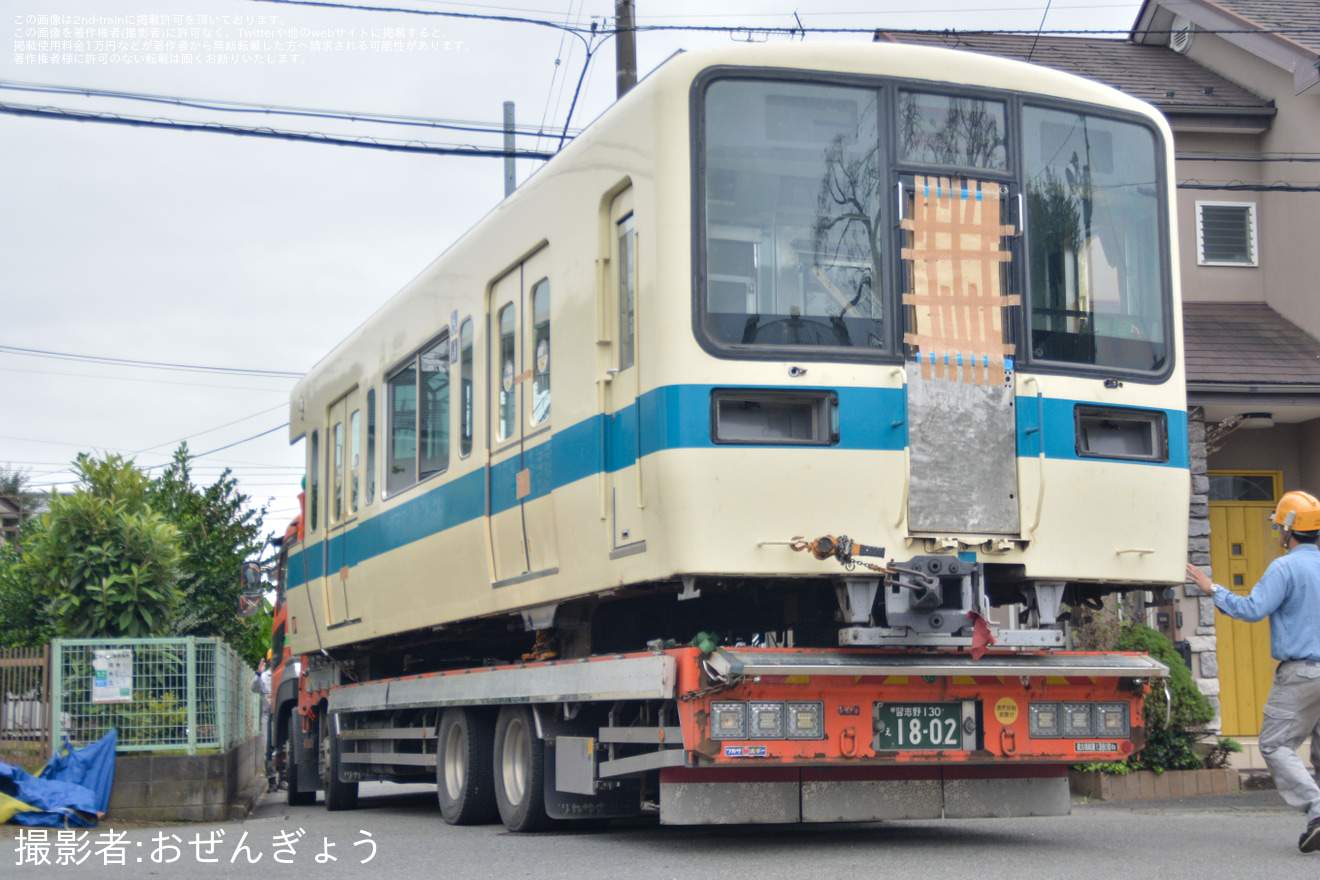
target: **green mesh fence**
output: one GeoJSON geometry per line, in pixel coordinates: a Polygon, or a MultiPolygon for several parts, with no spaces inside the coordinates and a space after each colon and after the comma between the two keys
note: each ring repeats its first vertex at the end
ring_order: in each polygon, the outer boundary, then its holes
{"type": "Polygon", "coordinates": [[[52,644],[53,733],[56,744],[66,737],[77,747],[94,742],[113,729],[118,731],[118,751],[171,751],[226,750],[258,733],[260,718],[260,697],[249,689],[255,674],[228,645],[218,638],[191,637],[170,639],[56,639],[52,644]]]}

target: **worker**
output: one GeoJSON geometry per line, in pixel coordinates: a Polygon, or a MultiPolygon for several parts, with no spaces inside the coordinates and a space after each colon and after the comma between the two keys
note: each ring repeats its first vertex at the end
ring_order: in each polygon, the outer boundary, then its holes
{"type": "Polygon", "coordinates": [[[272,651],[268,650],[266,657],[260,660],[250,690],[254,693],[261,695],[259,746],[259,752],[263,757],[268,784],[273,788],[274,780],[270,730],[271,712],[271,671],[267,665],[272,656],[272,651]]]}
{"type": "Polygon", "coordinates": [[[1320,549],[1316,548],[1320,530],[1320,500],[1308,493],[1294,490],[1283,495],[1271,519],[1287,554],[1273,561],[1247,597],[1240,596],[1211,581],[1198,567],[1189,563],[1186,571],[1197,587],[1213,597],[1216,608],[1233,619],[1254,622],[1270,617],[1271,654],[1279,662],[1263,713],[1259,747],[1279,793],[1288,805],[1307,814],[1307,825],[1297,844],[1304,854],[1320,850],[1320,788],[1296,751],[1307,737],[1311,736],[1313,763],[1320,747],[1320,625],[1320,549]]]}

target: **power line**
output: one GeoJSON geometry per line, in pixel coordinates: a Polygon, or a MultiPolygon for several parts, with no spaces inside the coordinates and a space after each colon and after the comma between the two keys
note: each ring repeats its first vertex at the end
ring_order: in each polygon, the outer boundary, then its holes
{"type": "MultiPolygon", "coordinates": [[[[481,14],[329,2],[325,0],[250,0],[259,3],[273,3],[283,6],[300,6],[373,12],[384,12],[472,20],[480,20],[531,25],[566,31],[581,37],[585,34],[612,35],[618,32],[612,27],[601,27],[593,22],[591,29],[530,17],[481,14]]],[[[874,34],[877,27],[750,27],[741,25],[637,25],[632,29],[637,31],[726,32],[754,32],[759,35],[795,36],[805,33],[830,34],[874,34]]],[[[973,35],[1006,35],[1011,34],[1129,36],[1131,28],[1119,29],[1043,29],[947,30],[950,34],[973,35]]],[[[1272,28],[1258,27],[1254,28],[1198,28],[1197,33],[1228,35],[1241,34],[1306,35],[1320,33],[1320,27],[1272,28]]],[[[880,28],[889,33],[932,33],[931,29],[900,29],[880,28]]],[[[1175,32],[1171,29],[1146,29],[1141,33],[1151,35],[1168,35],[1175,32]]]]}
{"type": "Polygon", "coordinates": [[[1260,192],[1315,193],[1320,191],[1320,185],[1302,185],[1281,181],[1266,183],[1248,183],[1240,181],[1236,181],[1205,183],[1194,179],[1178,182],[1177,189],[1227,191],[1260,192]]]}
{"type": "MultiPolygon", "coordinates": [[[[219,99],[202,99],[146,93],[126,92],[91,88],[0,80],[0,90],[107,98],[166,104],[189,108],[238,113],[259,113],[272,116],[287,116],[392,125],[421,127],[479,133],[502,134],[504,130],[502,124],[361,112],[292,107],[280,105],[267,105],[219,99]]],[[[528,128],[515,129],[515,134],[531,137],[543,135],[545,131],[528,128]]]]}
{"type": "Polygon", "coordinates": [[[272,139],[299,141],[400,152],[477,157],[505,157],[511,155],[518,158],[549,159],[555,154],[537,151],[493,149],[470,146],[443,145],[361,136],[357,137],[272,129],[268,127],[249,127],[156,118],[137,117],[105,112],[78,111],[64,108],[0,103],[0,114],[124,125],[134,127],[163,128],[181,131],[209,132],[272,139]]]}
{"type": "Polygon", "coordinates": [[[186,371],[208,373],[215,373],[274,378],[301,378],[303,374],[294,372],[172,363],[110,357],[18,347],[0,344],[0,351],[18,355],[133,367],[151,369],[186,371]]]}
{"type": "Polygon", "coordinates": [[[167,380],[155,380],[137,377],[71,373],[59,371],[36,370],[10,367],[0,367],[0,371],[62,377],[169,385],[226,390],[237,390],[257,392],[286,394],[286,388],[261,388],[242,386],[233,386],[191,382],[179,382],[167,380]]]}

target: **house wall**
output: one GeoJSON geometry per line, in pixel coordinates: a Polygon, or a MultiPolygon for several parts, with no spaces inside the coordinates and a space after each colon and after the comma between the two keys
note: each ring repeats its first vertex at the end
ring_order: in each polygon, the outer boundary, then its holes
{"type": "MultiPolygon", "coordinates": [[[[1258,234],[1265,299],[1275,310],[1313,336],[1320,337],[1320,309],[1317,305],[1317,281],[1320,277],[1320,248],[1316,247],[1315,218],[1320,215],[1320,193],[1280,192],[1251,193],[1217,192],[1204,197],[1232,201],[1258,199],[1258,234]]],[[[1320,122],[1320,86],[1295,96],[1292,74],[1212,34],[1198,33],[1187,55],[1198,63],[1275,103],[1278,111],[1270,130],[1259,138],[1259,150],[1270,153],[1314,153],[1320,122]]],[[[1256,163],[1258,170],[1248,178],[1237,172],[1239,163],[1212,163],[1222,169],[1213,178],[1287,182],[1307,186],[1320,185],[1320,167],[1317,163],[1271,162],[1256,163]]],[[[1222,269],[1218,272],[1247,273],[1248,269],[1222,269]]],[[[1180,211],[1180,217],[1195,217],[1180,211]]]]}
{"type": "MultiPolygon", "coordinates": [[[[1182,269],[1182,297],[1187,301],[1266,302],[1266,270],[1261,267],[1206,267],[1198,265],[1196,202],[1205,201],[1257,204],[1258,218],[1261,211],[1259,193],[1182,189],[1177,190],[1176,212],[1182,269]]],[[[1202,155],[1229,153],[1255,154],[1262,148],[1260,135],[1175,130],[1175,149],[1177,155],[1191,154],[1202,155]]],[[[1204,161],[1196,162],[1179,159],[1177,163],[1178,180],[1213,181],[1231,179],[1256,183],[1263,168],[1261,163],[1204,161]]]]}
{"type": "Polygon", "coordinates": [[[1299,455],[1300,461],[1299,484],[1313,494],[1320,496],[1320,419],[1314,419],[1299,426],[1299,455]]]}
{"type": "MultiPolygon", "coordinates": [[[[1299,424],[1277,424],[1274,428],[1262,430],[1239,429],[1225,438],[1219,451],[1209,456],[1208,465],[1210,470],[1282,470],[1284,491],[1305,486],[1302,448],[1304,432],[1299,424]]],[[[1310,452],[1305,458],[1314,467],[1314,442],[1310,452]]],[[[1314,429],[1310,433],[1312,441],[1316,440],[1314,429]]]]}

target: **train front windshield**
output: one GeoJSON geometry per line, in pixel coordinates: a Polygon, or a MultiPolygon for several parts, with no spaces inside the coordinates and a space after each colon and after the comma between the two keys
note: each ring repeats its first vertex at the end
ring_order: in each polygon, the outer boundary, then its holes
{"type": "Polygon", "coordinates": [[[1020,317],[1003,324],[1004,341],[1023,361],[1058,370],[1161,374],[1170,367],[1170,307],[1162,157],[1154,128],[1090,108],[1035,105],[1029,96],[990,93],[960,94],[897,84],[855,85],[756,78],[710,79],[704,88],[699,146],[698,209],[696,330],[705,347],[723,356],[830,358],[898,357],[908,328],[902,296],[910,291],[912,270],[899,214],[919,180],[992,193],[1005,233],[996,284],[1021,297],[1020,317]]]}

